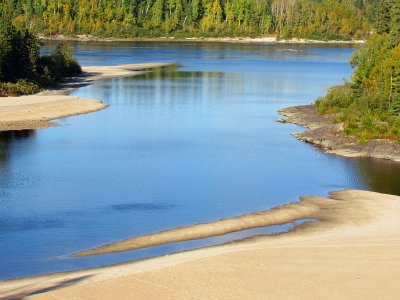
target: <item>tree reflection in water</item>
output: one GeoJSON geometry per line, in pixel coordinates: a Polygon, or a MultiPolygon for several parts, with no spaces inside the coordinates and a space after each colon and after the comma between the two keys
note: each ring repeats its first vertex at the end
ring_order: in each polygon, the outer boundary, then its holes
{"type": "Polygon", "coordinates": [[[354,167],[355,171],[363,185],[368,189],[372,191],[390,194],[400,195],[400,163],[386,160],[363,158],[365,159],[349,159],[354,167]]]}
{"type": "Polygon", "coordinates": [[[20,140],[33,138],[37,135],[35,130],[20,130],[18,131],[6,131],[0,132],[0,171],[7,169],[8,166],[11,153],[11,150],[15,141],[20,141],[20,140]]]}

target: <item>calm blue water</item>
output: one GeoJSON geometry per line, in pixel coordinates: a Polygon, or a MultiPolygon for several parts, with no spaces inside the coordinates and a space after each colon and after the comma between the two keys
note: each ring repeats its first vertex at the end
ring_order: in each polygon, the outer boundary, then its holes
{"type": "Polygon", "coordinates": [[[73,94],[83,97],[100,99],[111,105],[107,110],[60,120],[61,127],[35,131],[1,133],[0,141],[0,279],[103,265],[167,253],[222,242],[272,230],[260,229],[228,236],[158,247],[125,253],[85,258],[67,258],[71,253],[121,239],[174,227],[218,219],[266,209],[297,200],[300,195],[326,195],[329,191],[347,188],[359,188],[396,194],[400,194],[400,164],[371,160],[349,159],[328,155],[294,139],[290,133],[302,130],[298,126],[273,122],[279,117],[276,111],[284,107],[309,103],[322,95],[327,87],[340,83],[352,73],[348,61],[354,49],[335,46],[250,45],[192,43],[74,43],[77,57],[82,65],[108,65],[157,61],[172,61],[181,64],[179,68],[163,70],[132,78],[106,80],[77,90],[73,94]]]}

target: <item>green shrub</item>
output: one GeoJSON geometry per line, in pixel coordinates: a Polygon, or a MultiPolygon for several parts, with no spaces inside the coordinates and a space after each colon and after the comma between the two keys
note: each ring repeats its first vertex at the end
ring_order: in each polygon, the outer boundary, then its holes
{"type": "Polygon", "coordinates": [[[342,109],[347,108],[353,103],[353,96],[351,88],[349,84],[337,86],[331,88],[326,96],[317,99],[316,104],[319,109],[321,113],[329,113],[341,111],[342,109]]]}
{"type": "Polygon", "coordinates": [[[39,72],[43,83],[61,82],[63,78],[68,77],[76,76],[81,74],[82,72],[81,68],[76,59],[73,58],[73,50],[71,46],[65,42],[61,42],[51,54],[46,56],[42,56],[39,60],[39,72]]]}
{"type": "Polygon", "coordinates": [[[3,96],[18,96],[37,93],[41,91],[42,90],[40,86],[36,83],[28,81],[24,79],[20,79],[15,83],[6,82],[8,83],[0,83],[0,95],[3,96]]]}

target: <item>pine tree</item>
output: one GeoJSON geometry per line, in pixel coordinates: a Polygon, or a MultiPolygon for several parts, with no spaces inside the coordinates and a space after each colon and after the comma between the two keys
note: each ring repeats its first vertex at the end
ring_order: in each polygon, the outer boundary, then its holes
{"type": "Polygon", "coordinates": [[[390,10],[390,14],[391,18],[390,23],[390,37],[391,45],[394,46],[398,45],[400,42],[400,1],[398,0],[392,0],[390,10]]]}
{"type": "Polygon", "coordinates": [[[377,10],[377,14],[376,31],[378,34],[389,33],[390,29],[391,18],[390,11],[390,5],[388,1],[389,0],[380,0],[380,2],[378,5],[377,10]]]}
{"type": "Polygon", "coordinates": [[[13,76],[12,75],[13,65],[12,67],[12,62],[13,38],[15,34],[15,30],[11,24],[12,14],[12,9],[10,1],[7,1],[0,4],[0,81],[11,81],[13,76]]]}
{"type": "Polygon", "coordinates": [[[394,115],[399,116],[400,116],[400,45],[399,45],[393,49],[392,54],[392,59],[394,63],[393,62],[391,73],[392,71],[391,82],[391,110],[394,115]]]}

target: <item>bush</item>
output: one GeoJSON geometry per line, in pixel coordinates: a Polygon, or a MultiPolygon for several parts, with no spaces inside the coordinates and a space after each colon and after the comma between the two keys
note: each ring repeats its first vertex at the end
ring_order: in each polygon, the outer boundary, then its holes
{"type": "Polygon", "coordinates": [[[349,84],[343,84],[345,85],[336,86],[331,88],[326,96],[317,99],[316,104],[319,109],[321,113],[333,113],[338,112],[343,110],[341,109],[348,108],[353,102],[353,94],[351,88],[349,84]]]}
{"type": "Polygon", "coordinates": [[[31,82],[24,79],[20,79],[15,83],[6,82],[8,83],[0,83],[0,96],[18,96],[37,93],[41,91],[42,90],[40,86],[36,83],[31,82]]]}
{"type": "Polygon", "coordinates": [[[61,42],[51,54],[46,56],[42,56],[39,60],[39,71],[42,83],[51,83],[60,82],[65,77],[70,77],[80,75],[82,72],[81,68],[76,59],[73,58],[73,50],[71,46],[65,42],[61,42]]]}

